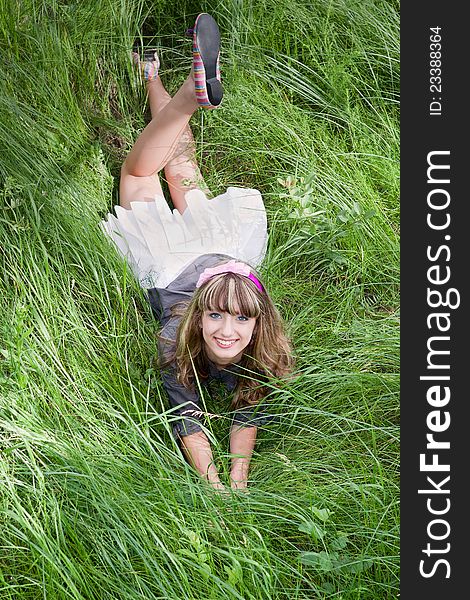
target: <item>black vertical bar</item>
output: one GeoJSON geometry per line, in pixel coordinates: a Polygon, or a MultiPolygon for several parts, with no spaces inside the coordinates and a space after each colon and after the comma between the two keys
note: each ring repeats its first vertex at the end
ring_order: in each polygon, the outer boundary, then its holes
{"type": "Polygon", "coordinates": [[[401,600],[417,599],[436,600],[466,596],[468,565],[466,543],[470,528],[466,517],[469,493],[466,489],[470,440],[468,405],[470,401],[466,373],[470,373],[468,296],[470,223],[469,212],[469,193],[465,184],[470,167],[467,161],[468,118],[466,109],[468,102],[470,28],[458,2],[404,2],[401,11],[401,272],[402,294],[401,355],[401,600]],[[420,468],[420,454],[425,456],[420,468]],[[433,354],[437,350],[450,353],[433,354]]]}

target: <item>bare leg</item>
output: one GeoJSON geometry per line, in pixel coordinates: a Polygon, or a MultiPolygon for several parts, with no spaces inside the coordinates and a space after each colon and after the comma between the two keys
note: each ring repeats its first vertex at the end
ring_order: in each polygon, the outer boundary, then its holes
{"type": "MultiPolygon", "coordinates": [[[[174,206],[182,213],[186,207],[186,203],[184,197],[187,191],[194,189],[200,189],[209,196],[210,192],[204,180],[196,160],[196,150],[194,138],[189,123],[184,129],[178,140],[173,154],[164,167],[165,176],[171,195],[174,206]]],[[[160,79],[158,78],[148,82],[147,86],[151,113],[153,118],[159,111],[171,101],[171,97],[165,89],[160,79]]]]}
{"type": "MultiPolygon", "coordinates": [[[[130,202],[142,199],[153,199],[154,193],[161,193],[161,187],[154,175],[163,168],[174,154],[177,147],[179,138],[187,126],[192,115],[198,108],[192,76],[189,76],[172,99],[170,100],[157,112],[138,138],[126,159],[121,170],[120,195],[120,205],[126,208],[130,208],[130,202]]],[[[164,89],[158,78],[149,86],[157,91],[159,85],[164,89]]],[[[181,204],[176,207],[182,213],[186,205],[182,206],[181,204]]]]}
{"type": "Polygon", "coordinates": [[[192,189],[201,189],[206,195],[211,196],[210,191],[202,175],[196,160],[195,150],[196,150],[194,138],[191,130],[188,124],[180,137],[172,159],[165,167],[165,176],[170,192],[174,206],[182,213],[186,207],[185,194],[192,189]]]}

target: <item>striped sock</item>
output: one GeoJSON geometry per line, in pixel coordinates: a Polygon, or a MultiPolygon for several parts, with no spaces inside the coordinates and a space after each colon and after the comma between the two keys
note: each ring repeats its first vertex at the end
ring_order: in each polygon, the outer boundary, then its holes
{"type": "Polygon", "coordinates": [[[132,56],[134,64],[136,64],[140,70],[143,78],[147,81],[150,81],[156,79],[159,71],[160,63],[158,56],[156,52],[153,53],[153,59],[146,59],[145,55],[143,60],[141,60],[139,54],[135,52],[132,52],[132,56]]]}

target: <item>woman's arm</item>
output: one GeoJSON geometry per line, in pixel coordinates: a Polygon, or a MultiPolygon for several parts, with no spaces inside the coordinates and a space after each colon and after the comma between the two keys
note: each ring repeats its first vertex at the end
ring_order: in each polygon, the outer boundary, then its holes
{"type": "Polygon", "coordinates": [[[205,479],[216,489],[225,489],[220,479],[216,468],[214,464],[211,447],[206,435],[202,430],[195,433],[181,437],[181,441],[183,449],[189,460],[194,467],[200,474],[205,479]]]}
{"type": "Polygon", "coordinates": [[[230,451],[232,455],[231,471],[230,476],[232,489],[247,489],[249,467],[250,461],[255,445],[257,433],[257,427],[253,426],[245,426],[233,425],[230,434],[230,451]]]}

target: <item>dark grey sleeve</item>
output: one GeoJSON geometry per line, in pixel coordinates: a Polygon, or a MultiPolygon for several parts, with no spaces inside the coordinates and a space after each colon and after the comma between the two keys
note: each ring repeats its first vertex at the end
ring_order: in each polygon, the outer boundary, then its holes
{"type": "Polygon", "coordinates": [[[170,407],[173,409],[169,416],[172,422],[173,433],[175,437],[189,435],[197,432],[202,431],[201,423],[203,414],[199,402],[199,394],[188,389],[177,381],[176,373],[174,367],[171,365],[162,372],[163,386],[168,396],[170,407]]]}
{"type": "Polygon", "coordinates": [[[278,420],[276,416],[267,412],[267,404],[261,400],[257,405],[244,407],[239,409],[234,413],[233,420],[233,424],[245,427],[260,426],[264,426],[272,423],[278,420]]]}
{"type": "MultiPolygon", "coordinates": [[[[162,376],[163,388],[167,394],[171,411],[169,415],[172,425],[173,434],[176,438],[183,436],[202,431],[201,423],[203,414],[200,405],[200,399],[198,393],[187,388],[177,381],[176,367],[173,362],[162,368],[162,376]]],[[[159,337],[159,350],[160,358],[164,360],[174,351],[174,346],[179,318],[171,318],[163,328],[159,337]]]]}

